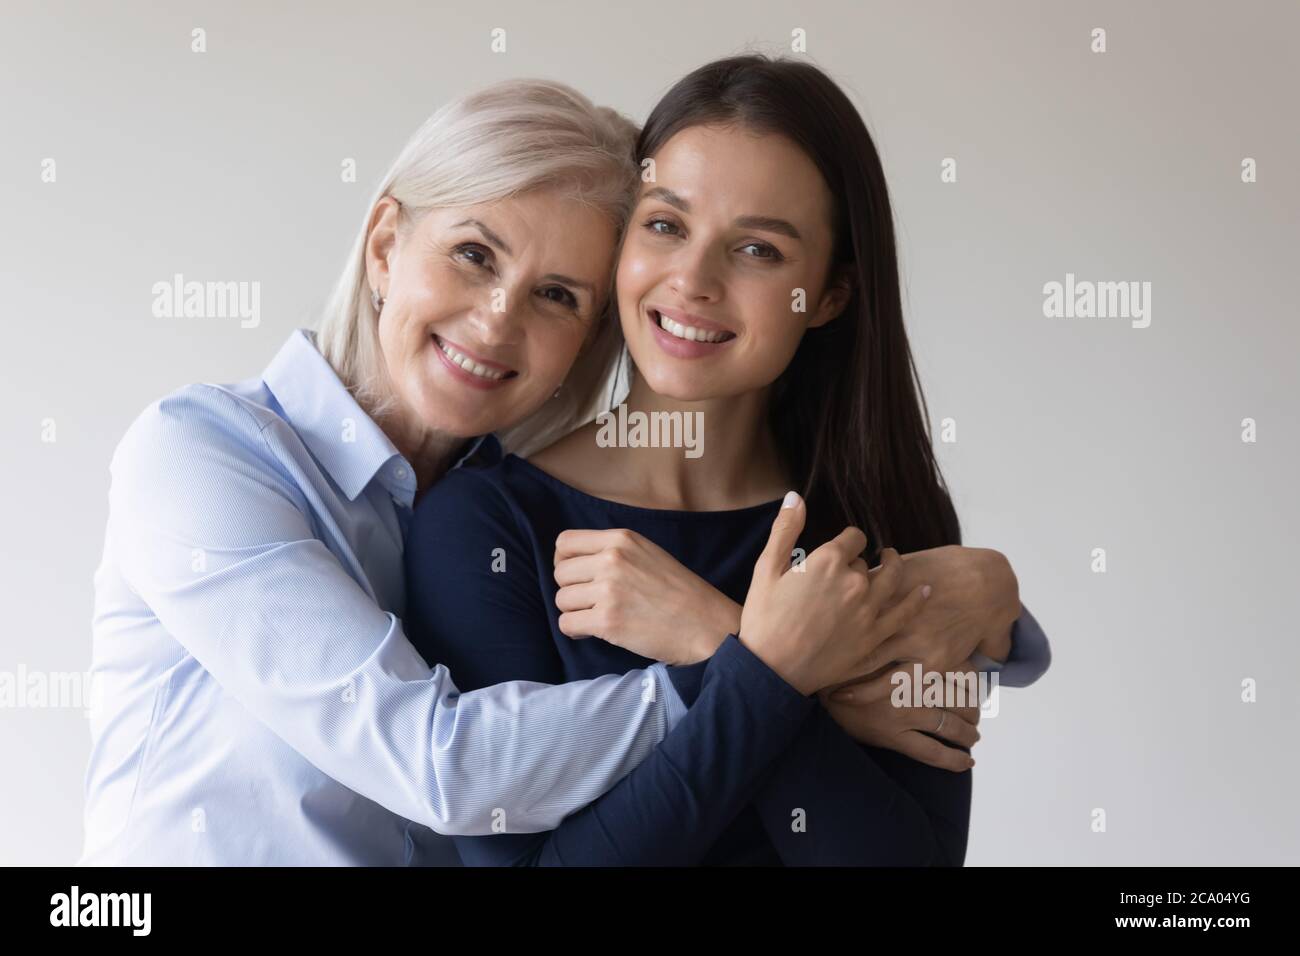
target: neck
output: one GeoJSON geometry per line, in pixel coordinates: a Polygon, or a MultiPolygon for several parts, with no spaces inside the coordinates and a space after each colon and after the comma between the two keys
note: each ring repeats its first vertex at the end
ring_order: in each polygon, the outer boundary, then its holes
{"type": "Polygon", "coordinates": [[[466,439],[429,429],[399,411],[375,420],[415,472],[417,483],[416,498],[420,496],[446,473],[459,451],[466,443],[466,439]]]}
{"type": "Polygon", "coordinates": [[[694,402],[680,401],[655,394],[639,376],[634,376],[626,403],[628,412],[674,412],[695,417],[698,457],[689,458],[683,448],[622,448],[623,459],[635,475],[635,484],[659,506],[679,510],[726,510],[759,504],[781,497],[788,488],[789,479],[767,421],[767,388],[737,396],[694,402]]]}

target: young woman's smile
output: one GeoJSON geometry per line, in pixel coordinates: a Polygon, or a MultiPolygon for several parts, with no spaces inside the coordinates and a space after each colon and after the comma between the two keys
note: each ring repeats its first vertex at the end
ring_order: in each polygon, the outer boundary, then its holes
{"type": "Polygon", "coordinates": [[[713,355],[736,339],[736,333],[721,324],[682,310],[664,307],[648,306],[645,313],[653,328],[655,341],[668,354],[677,358],[696,358],[713,355]]]}

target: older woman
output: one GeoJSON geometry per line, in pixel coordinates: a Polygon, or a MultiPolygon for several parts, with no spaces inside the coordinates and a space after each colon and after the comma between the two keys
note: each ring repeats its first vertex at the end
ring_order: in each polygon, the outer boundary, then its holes
{"type": "MultiPolygon", "coordinates": [[[[747,596],[744,640],[729,640],[703,666],[702,691],[688,710],[664,666],[556,686],[514,681],[460,695],[445,667],[427,665],[403,635],[402,543],[416,497],[478,448],[476,437],[502,431],[509,444],[540,444],[582,421],[608,368],[613,338],[604,317],[615,251],[636,181],[631,124],[558,83],[516,82],[493,87],[440,109],[411,139],[378,190],[320,330],[294,332],[260,377],[230,385],[192,385],[154,403],[133,423],[114,454],[105,550],[96,578],[93,669],[103,704],[93,718],[82,863],[395,864],[432,861],[433,835],[547,830],[615,785],[658,745],[673,751],[686,789],[719,785],[694,742],[724,733],[745,751],[732,787],[745,787],[790,743],[820,690],[846,674],[867,672],[872,652],[916,618],[897,601],[918,582],[899,565],[869,576],[860,559],[862,535],[853,528],[810,556],[797,583],[776,567],[797,533],[801,506],[784,510],[774,526],[770,562],[747,596]],[[800,606],[791,587],[817,587],[817,607],[800,606]]],[[[716,634],[734,630],[730,609],[701,601],[691,623],[716,634]]],[[[1014,577],[981,619],[1006,636],[1014,577]]],[[[634,647],[654,637],[627,629],[598,636],[634,647]]],[[[691,587],[685,571],[667,569],[664,578],[691,587]]]]}

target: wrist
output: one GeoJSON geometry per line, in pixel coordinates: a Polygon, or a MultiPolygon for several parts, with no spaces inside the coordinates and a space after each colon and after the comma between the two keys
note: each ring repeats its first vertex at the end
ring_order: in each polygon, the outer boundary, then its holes
{"type": "Polygon", "coordinates": [[[717,600],[713,602],[705,627],[696,640],[696,661],[707,659],[713,655],[729,635],[740,633],[742,606],[723,595],[715,592],[717,600]]]}
{"type": "Polygon", "coordinates": [[[1010,654],[1012,646],[1012,631],[1014,627],[1014,621],[1013,624],[998,628],[996,632],[980,641],[975,650],[979,653],[999,663],[1005,663],[1010,654]]]}
{"type": "Polygon", "coordinates": [[[784,681],[804,696],[812,694],[815,688],[805,687],[806,681],[800,667],[800,661],[792,657],[782,640],[769,637],[760,633],[756,634],[751,630],[743,634],[736,632],[737,639],[750,653],[784,681]]]}

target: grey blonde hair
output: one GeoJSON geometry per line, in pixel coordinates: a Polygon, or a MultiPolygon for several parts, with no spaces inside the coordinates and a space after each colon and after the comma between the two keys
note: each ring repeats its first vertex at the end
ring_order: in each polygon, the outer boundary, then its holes
{"type": "MultiPolygon", "coordinates": [[[[575,200],[591,205],[608,215],[622,235],[639,179],[634,153],[637,126],[610,108],[594,106],[584,95],[561,83],[540,80],[511,80],[471,93],[441,107],[413,134],[379,184],[316,333],[318,348],[369,415],[382,420],[395,406],[378,337],[378,314],[372,305],[364,260],[372,210],[383,197],[390,196],[400,204],[404,223],[430,209],[495,201],[542,187],[568,189],[575,200]]],[[[566,379],[559,397],[548,401],[526,421],[500,432],[506,448],[524,454],[542,447],[589,420],[597,411],[615,357],[621,354],[622,340],[611,302],[566,379]]]]}

